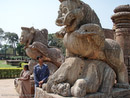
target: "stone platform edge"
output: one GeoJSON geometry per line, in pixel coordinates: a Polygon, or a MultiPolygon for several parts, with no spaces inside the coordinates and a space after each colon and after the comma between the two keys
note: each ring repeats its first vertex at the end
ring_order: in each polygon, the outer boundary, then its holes
{"type": "Polygon", "coordinates": [[[88,94],[84,97],[65,97],[52,93],[47,93],[47,92],[42,90],[42,89],[37,87],[36,90],[36,98],[130,98],[130,88],[128,89],[117,88],[113,88],[112,93],[110,96],[107,96],[103,93],[97,92],[98,93],[88,94]]]}

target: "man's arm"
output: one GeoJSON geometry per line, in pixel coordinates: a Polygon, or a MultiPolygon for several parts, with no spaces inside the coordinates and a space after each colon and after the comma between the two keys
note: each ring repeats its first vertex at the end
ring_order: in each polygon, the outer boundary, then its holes
{"type": "Polygon", "coordinates": [[[36,84],[39,84],[39,80],[37,78],[37,74],[36,76],[37,71],[36,73],[36,67],[34,67],[34,80],[36,84]]]}
{"type": "Polygon", "coordinates": [[[46,73],[44,74],[46,74],[44,78],[42,79],[43,83],[46,82],[50,74],[48,67],[47,65],[46,73]]]}

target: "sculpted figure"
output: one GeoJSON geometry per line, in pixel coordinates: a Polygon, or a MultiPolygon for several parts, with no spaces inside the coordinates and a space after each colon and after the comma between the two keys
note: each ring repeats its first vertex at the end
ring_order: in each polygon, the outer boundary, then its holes
{"type": "MultiPolygon", "coordinates": [[[[117,77],[117,81],[120,83],[128,83],[128,80],[126,67],[124,64],[123,56],[123,52],[119,45],[114,41],[110,39],[105,39],[104,33],[100,25],[99,19],[98,18],[95,13],[88,5],[84,3],[79,0],[60,0],[61,2],[60,8],[59,15],[56,21],[56,24],[59,26],[65,26],[64,31],[65,33],[63,37],[63,41],[66,48],[66,55],[67,57],[74,56],[78,56],[87,58],[92,59],[97,59],[102,60],[106,62],[116,71],[117,77]]],[[[56,33],[59,35],[58,33],[61,33],[61,31],[56,33]]]]}
{"type": "Polygon", "coordinates": [[[85,60],[81,58],[77,57],[70,57],[65,60],[65,61],[60,67],[49,79],[46,85],[44,85],[44,90],[45,90],[50,93],[56,93],[63,96],[72,96],[79,97],[79,98],[83,97],[87,94],[90,93],[94,93],[99,92],[106,93],[110,94],[111,91],[114,84],[114,83],[116,76],[115,72],[114,72],[110,66],[105,63],[101,61],[95,60],[85,60]]]}
{"type": "MultiPolygon", "coordinates": [[[[100,87],[102,85],[107,85],[107,92],[110,92],[113,86],[115,78],[116,77],[117,79],[117,85],[123,85],[124,87],[128,87],[128,76],[126,67],[124,63],[123,51],[117,43],[116,41],[109,39],[105,39],[104,33],[101,26],[98,18],[94,11],[86,4],[79,0],[59,0],[61,3],[59,12],[58,17],[55,23],[59,26],[65,26],[60,31],[56,33],[57,37],[63,38],[63,41],[66,48],[66,55],[67,59],[65,61],[61,66],[48,81],[46,87],[47,92],[52,92],[60,94],[64,96],[69,96],[71,95],[81,97],[85,96],[86,93],[90,93],[97,92],[100,87]],[[77,74],[79,69],[78,66],[82,67],[83,64],[77,62],[75,61],[83,62],[85,61],[80,60],[74,60],[70,63],[72,57],[77,57],[90,60],[90,63],[86,63],[85,62],[85,66],[89,66],[80,72],[80,74],[83,74],[79,77],[75,77],[73,73],[77,74]],[[105,68],[108,67],[108,71],[103,69],[101,72],[100,68],[105,68]],[[95,61],[98,62],[93,65],[96,67],[91,67],[94,63],[93,60],[97,60],[95,61]],[[97,87],[98,88],[91,89],[92,85],[96,85],[93,87],[97,87]],[[96,83],[101,85],[97,86],[96,83]],[[110,84],[107,84],[109,80],[110,84]],[[115,76],[114,71],[117,75],[115,76]],[[101,64],[99,63],[103,61],[101,64]],[[97,82],[93,82],[95,81],[99,81],[97,82]],[[102,82],[101,84],[98,82],[102,82]],[[65,90],[62,88],[66,88],[65,90]],[[72,74],[73,78],[71,76],[72,74]],[[97,74],[94,73],[96,72],[97,74]],[[111,73],[106,73],[109,72],[111,73]],[[70,75],[68,74],[71,73],[70,75]],[[97,80],[94,79],[96,78],[97,80]]],[[[100,90],[103,91],[105,90],[100,90]]]]}
{"type": "Polygon", "coordinates": [[[22,30],[20,39],[20,43],[25,45],[25,49],[26,53],[30,58],[35,59],[36,59],[36,57],[41,55],[44,56],[45,60],[46,61],[51,62],[58,67],[60,66],[64,59],[64,58],[60,50],[56,48],[52,48],[48,46],[48,40],[47,42],[48,38],[47,39],[48,35],[48,31],[46,29],[42,29],[41,31],[37,29],[32,28],[34,27],[29,28],[25,27],[21,27],[22,30]]]}

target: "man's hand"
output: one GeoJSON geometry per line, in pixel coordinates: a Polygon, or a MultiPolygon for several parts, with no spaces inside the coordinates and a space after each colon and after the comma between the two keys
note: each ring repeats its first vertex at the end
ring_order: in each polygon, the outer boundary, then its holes
{"type": "Polygon", "coordinates": [[[44,81],[43,80],[39,82],[39,85],[43,84],[44,81]]]}
{"type": "Polygon", "coordinates": [[[39,87],[42,88],[42,85],[40,83],[39,87]]]}
{"type": "Polygon", "coordinates": [[[41,88],[44,81],[43,80],[39,82],[39,87],[41,88]]]}

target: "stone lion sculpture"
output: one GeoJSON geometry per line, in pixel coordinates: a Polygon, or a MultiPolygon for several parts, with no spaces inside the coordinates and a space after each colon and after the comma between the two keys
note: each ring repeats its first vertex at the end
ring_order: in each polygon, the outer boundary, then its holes
{"type": "Polygon", "coordinates": [[[50,47],[48,45],[48,33],[47,29],[42,29],[41,31],[37,29],[34,29],[32,26],[31,28],[25,27],[21,27],[22,30],[20,39],[20,43],[25,45],[25,49],[26,53],[30,58],[34,59],[38,58],[36,57],[41,55],[44,56],[45,61],[51,62],[58,67],[60,66],[64,59],[64,57],[59,49],[50,47]]]}
{"type": "Polygon", "coordinates": [[[51,92],[59,94],[65,96],[70,96],[72,95],[76,97],[82,97],[86,95],[87,93],[91,93],[99,91],[104,92],[111,92],[111,90],[113,86],[115,81],[115,76],[117,79],[117,85],[124,85],[124,87],[128,87],[129,83],[128,82],[128,78],[127,69],[124,63],[123,51],[117,43],[116,41],[109,39],[105,39],[104,33],[101,26],[98,18],[94,11],[86,4],[79,0],[59,0],[61,3],[58,17],[55,23],[59,26],[65,26],[60,31],[56,33],[57,37],[63,38],[63,41],[66,48],[66,55],[67,59],[65,61],[60,67],[48,81],[46,85],[44,87],[46,88],[47,92],[51,92]],[[106,87],[106,89],[105,90],[102,88],[106,87]],[[85,69],[84,66],[88,66],[85,69]],[[77,57],[81,59],[79,59],[75,58],[77,57]],[[102,69],[103,67],[103,70],[99,70],[102,69]],[[73,58],[74,60],[71,59],[73,58]],[[87,59],[89,60],[84,60],[87,59]],[[79,69],[81,68],[82,70],[79,69]],[[103,90],[98,90],[101,89],[103,90]]]}
{"type": "Polygon", "coordinates": [[[97,59],[102,60],[108,63],[116,72],[118,79],[117,79],[119,83],[128,83],[128,80],[126,67],[124,64],[123,56],[123,52],[118,43],[110,39],[105,39],[104,33],[101,27],[100,26],[99,20],[95,13],[88,5],[84,3],[79,0],[60,0],[61,2],[61,3],[60,7],[62,11],[64,11],[64,9],[67,9],[68,12],[63,16],[60,15],[61,14],[65,13],[60,11],[60,12],[58,19],[56,20],[56,24],[60,26],[65,26],[64,31],[65,32],[66,32],[63,39],[64,44],[67,49],[67,53],[66,55],[67,57],[76,56],[85,57],[91,59],[97,59]],[[60,21],[60,22],[57,20],[62,20],[63,22],[60,21]],[[67,22],[69,23],[66,23],[67,22]],[[120,75],[121,74],[123,75],[120,75]]]}

